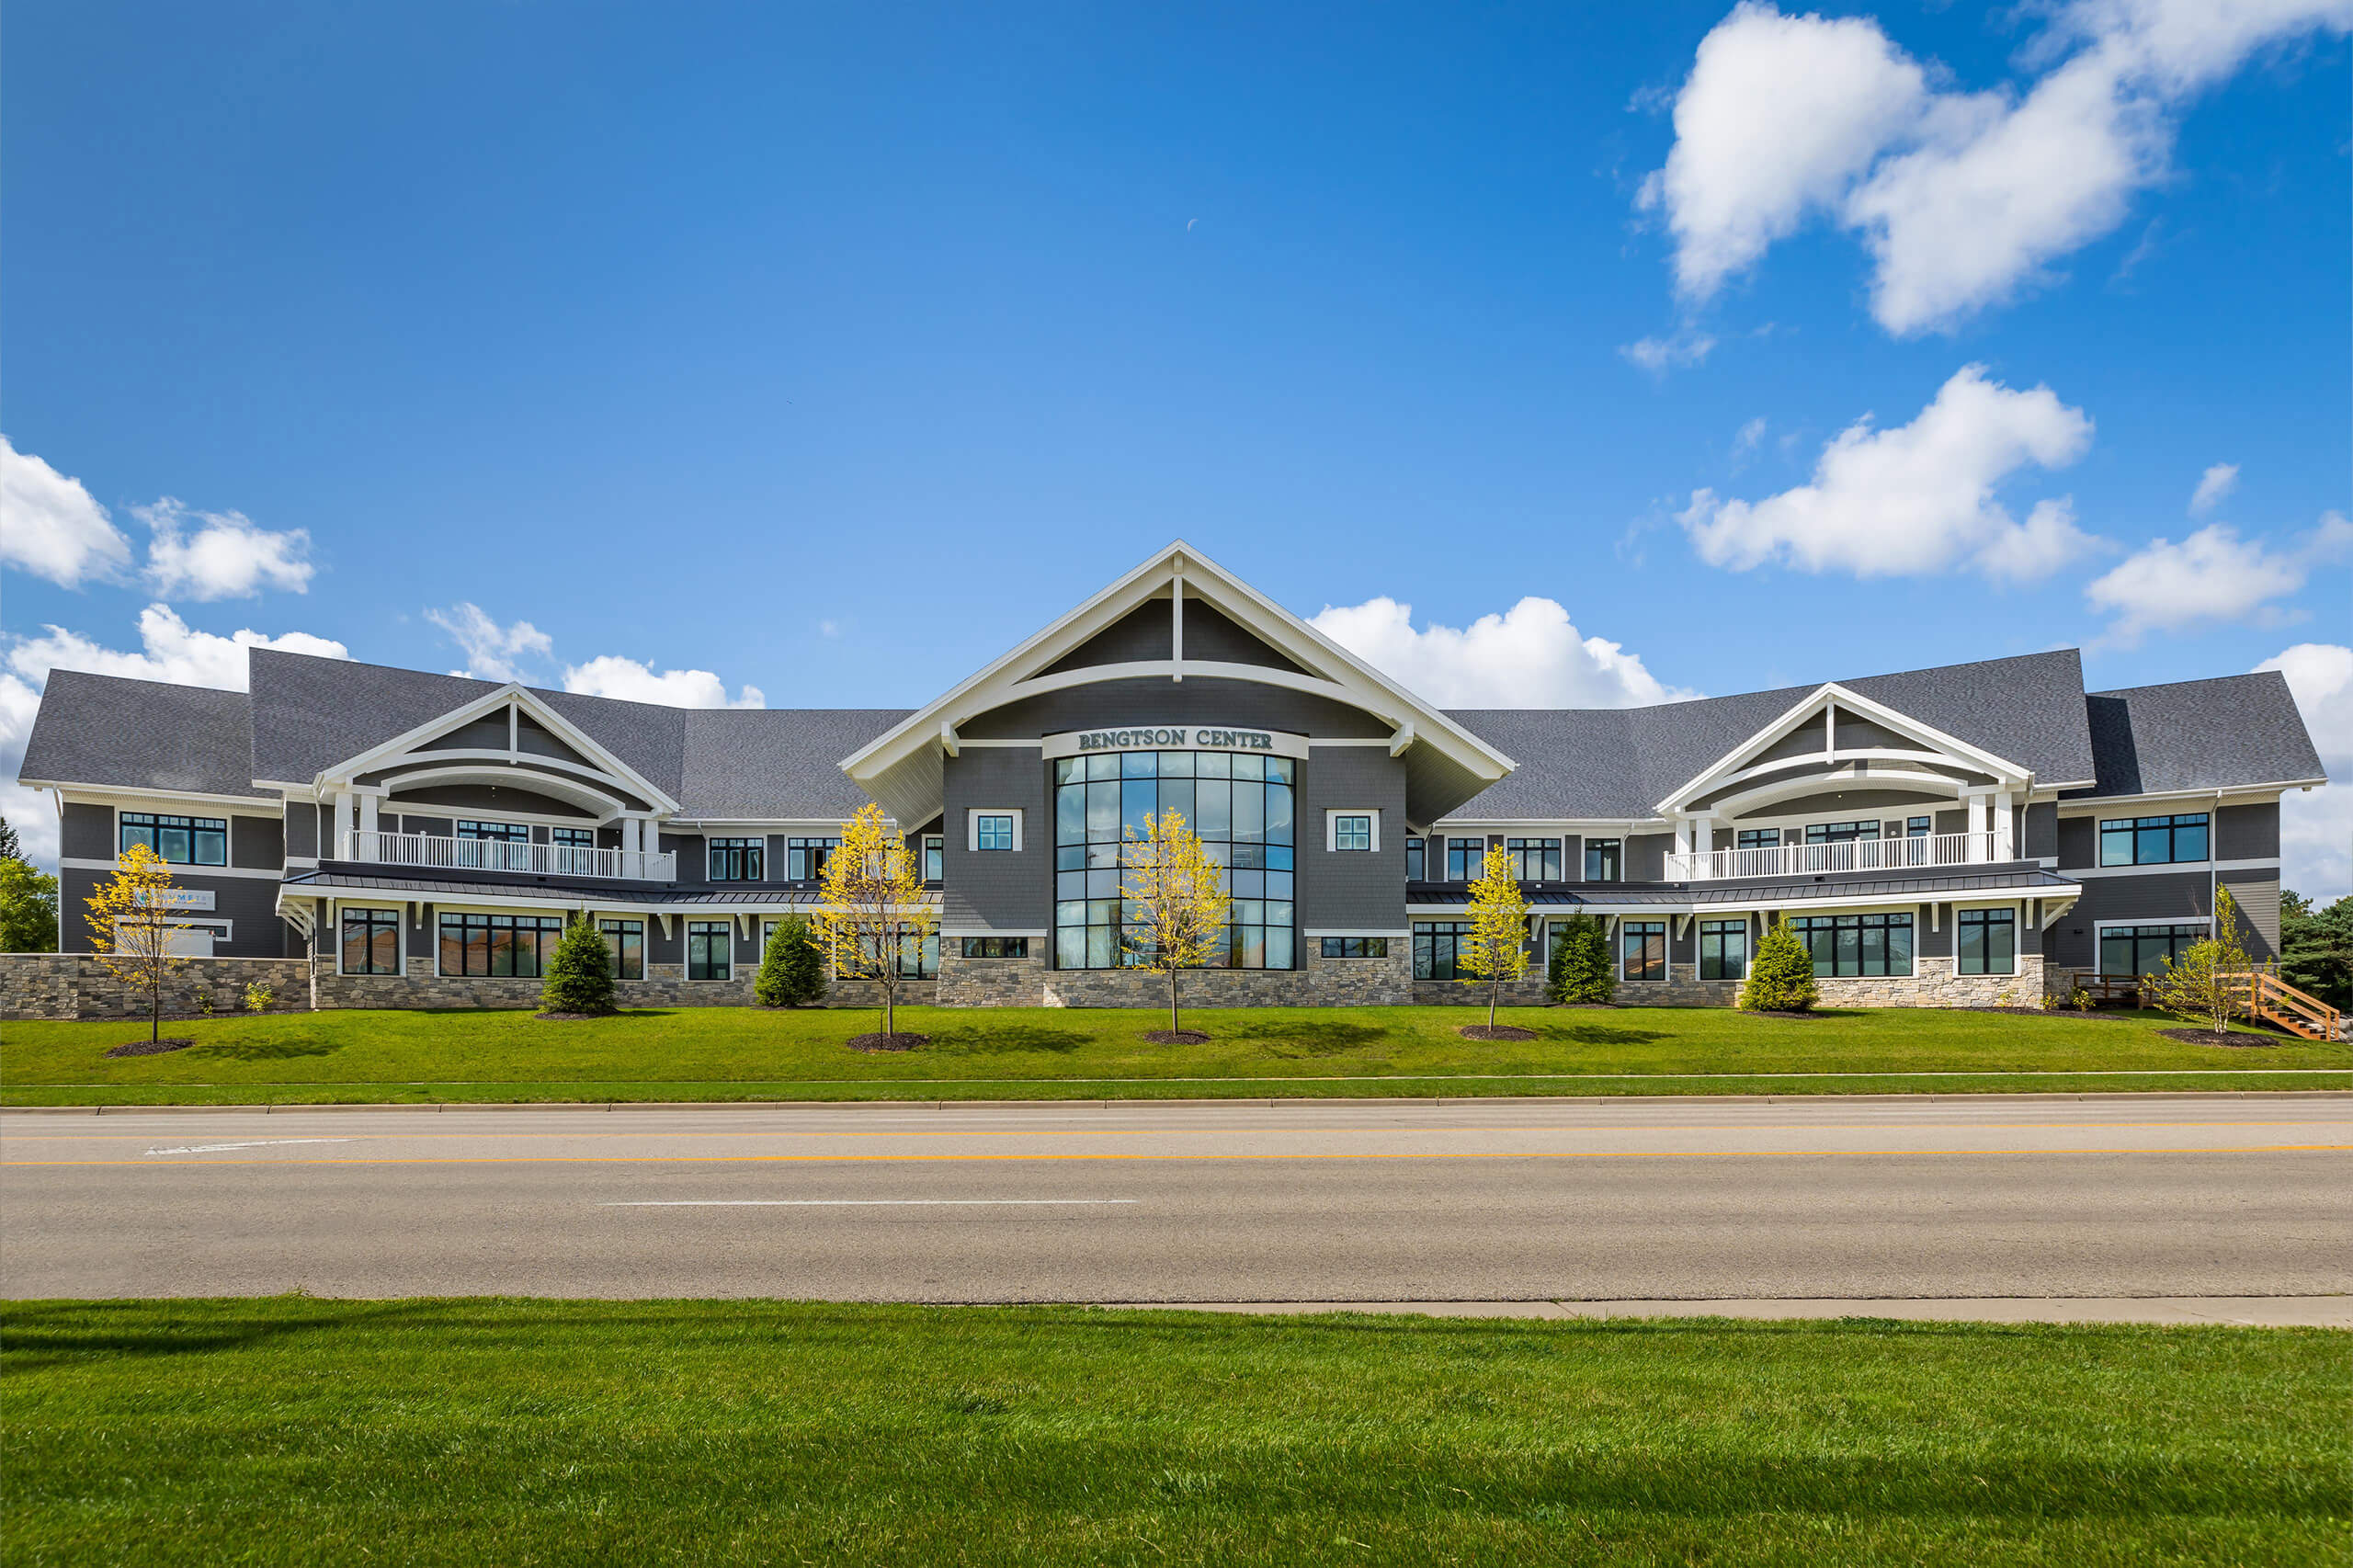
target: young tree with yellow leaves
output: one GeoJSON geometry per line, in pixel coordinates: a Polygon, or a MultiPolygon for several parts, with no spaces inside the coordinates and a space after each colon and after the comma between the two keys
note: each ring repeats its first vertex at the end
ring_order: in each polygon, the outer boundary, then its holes
{"type": "Polygon", "coordinates": [[[902,977],[902,953],[910,943],[918,950],[938,927],[938,909],[926,899],[918,856],[889,827],[880,806],[871,802],[842,826],[840,846],[823,861],[820,882],[823,901],[814,921],[837,977],[873,980],[882,998],[882,1046],[922,1044],[922,1036],[899,1037],[895,1031],[895,997],[902,977]]]}
{"type": "Polygon", "coordinates": [[[1488,1030],[1494,1031],[1501,985],[1524,977],[1528,961],[1526,948],[1529,906],[1522,892],[1511,857],[1501,846],[1491,846],[1484,856],[1482,875],[1470,886],[1469,931],[1459,939],[1457,960],[1461,983],[1487,988],[1489,1006],[1488,1030]]]}
{"type": "Polygon", "coordinates": [[[119,858],[117,874],[85,900],[93,949],[98,963],[132,993],[145,994],[151,1016],[151,1043],[160,1039],[161,997],[166,982],[188,962],[173,951],[174,937],[188,925],[174,917],[171,870],[148,845],[134,845],[119,858]]]}
{"type": "Polygon", "coordinates": [[[1180,1035],[1179,977],[1182,970],[1206,968],[1215,957],[1229,923],[1230,908],[1222,871],[1178,812],[1147,815],[1142,837],[1130,828],[1122,850],[1123,942],[1135,965],[1167,974],[1171,1036],[1180,1035]]]}

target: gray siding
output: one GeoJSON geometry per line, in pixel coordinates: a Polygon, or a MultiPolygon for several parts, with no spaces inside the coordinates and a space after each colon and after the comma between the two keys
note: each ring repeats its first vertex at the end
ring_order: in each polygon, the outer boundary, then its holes
{"type": "Polygon", "coordinates": [[[456,811],[489,812],[508,812],[568,818],[587,818],[592,814],[568,802],[538,792],[516,788],[466,784],[433,786],[401,793],[396,803],[404,810],[418,805],[445,807],[456,811]]]}
{"type": "Polygon", "coordinates": [[[945,760],[943,774],[944,871],[943,920],[958,929],[1051,929],[1054,827],[1047,788],[1048,768],[1036,751],[1021,748],[973,747],[945,760]],[[1023,812],[1021,850],[977,852],[969,849],[968,813],[973,808],[1013,808],[1023,812]]]}
{"type": "Polygon", "coordinates": [[[1301,768],[1297,831],[1297,919],[1302,929],[1405,929],[1404,887],[1404,770],[1402,763],[1378,747],[1344,747],[1317,750],[1301,768]],[[1333,852],[1326,849],[1325,812],[1360,807],[1381,812],[1380,848],[1374,852],[1333,852]]]}
{"type": "Polygon", "coordinates": [[[285,807],[285,852],[289,857],[310,859],[318,858],[320,809],[313,802],[289,802],[285,807]]]}
{"type": "Polygon", "coordinates": [[[1761,806],[1749,815],[1772,818],[1813,817],[1823,820],[1853,820],[1856,816],[1887,808],[1912,808],[1950,798],[1915,790],[1897,789],[1857,789],[1818,794],[1761,806]]]}
{"type": "Polygon", "coordinates": [[[1631,835],[1624,843],[1622,876],[1627,882],[1655,882],[1665,881],[1665,856],[1673,849],[1674,839],[1671,833],[1631,835]]]}
{"type": "MultiPolygon", "coordinates": [[[[115,857],[115,812],[112,807],[87,803],[67,803],[63,808],[61,828],[61,856],[71,858],[112,860],[115,857]]],[[[67,901],[78,909],[78,901],[67,901]]]]}
{"type": "Polygon", "coordinates": [[[594,767],[588,759],[527,714],[518,714],[517,731],[517,748],[524,752],[594,767]]]}
{"type": "MultiPolygon", "coordinates": [[[[417,746],[417,750],[461,749],[506,750],[509,737],[507,715],[503,706],[499,710],[478,718],[417,746]]],[[[381,738],[387,740],[399,731],[392,731],[381,738]]],[[[295,777],[288,775],[289,782],[295,777]]]]}
{"type": "Polygon", "coordinates": [[[2218,879],[2234,899],[2251,931],[2243,929],[2241,935],[2251,957],[2260,961],[2279,956],[2280,915],[2280,878],[2275,870],[2222,872],[2218,879]]]}
{"type": "MultiPolygon", "coordinates": [[[[215,908],[188,913],[191,924],[219,918],[233,922],[230,938],[215,942],[214,952],[222,957],[280,957],[300,953],[300,947],[275,913],[278,881],[266,878],[206,876],[186,868],[174,867],[173,883],[176,888],[211,892],[215,908]]],[[[67,866],[61,869],[62,951],[92,952],[85,901],[111,873],[67,866]]]]}
{"type": "Polygon", "coordinates": [[[1953,957],[1955,913],[1950,905],[1920,904],[1915,907],[1915,956],[1920,959],[1953,957]]]}
{"type": "Polygon", "coordinates": [[[1180,683],[1156,679],[1110,680],[1029,698],[977,716],[960,726],[961,734],[976,738],[1029,738],[1101,726],[1154,723],[1214,723],[1264,728],[1324,738],[1381,738],[1392,733],[1391,727],[1370,713],[1324,697],[1251,682],[1215,678],[1189,678],[1180,683]]]}
{"type": "Polygon", "coordinates": [[[282,869],[284,861],[284,838],[282,823],[277,818],[232,814],[231,819],[230,865],[237,868],[277,870],[282,869]]]}
{"type": "Polygon", "coordinates": [[[2055,802],[2029,804],[2026,812],[2023,826],[2023,856],[2028,858],[2041,858],[2058,854],[2059,820],[2055,802]]]}
{"type": "MultiPolygon", "coordinates": [[[[2085,879],[2083,896],[2061,920],[2052,936],[2052,960],[2066,967],[2095,967],[2097,922],[2138,921],[2152,923],[2203,918],[2211,915],[2209,871],[2203,869],[2182,870],[2160,868],[2146,872],[2085,879]]],[[[2271,938],[2276,941],[2277,917],[2275,902],[2271,938]]]]}
{"type": "Polygon", "coordinates": [[[2276,801],[2259,804],[2224,807],[2217,813],[2214,836],[2215,854],[2223,860],[2277,858],[2280,853],[2279,806],[2276,801]]]}
{"type": "Polygon", "coordinates": [[[2097,859],[2097,824],[2095,819],[2087,817],[2069,817],[2059,820],[2057,831],[2058,870],[2082,869],[2093,867],[2097,859]]]}
{"type": "MultiPolygon", "coordinates": [[[[1165,660],[1171,657],[1172,635],[1171,600],[1164,598],[1148,600],[1115,623],[1102,630],[1040,673],[1059,673],[1112,664],[1165,660]]],[[[1193,607],[1188,605],[1188,633],[1193,607]]]]}

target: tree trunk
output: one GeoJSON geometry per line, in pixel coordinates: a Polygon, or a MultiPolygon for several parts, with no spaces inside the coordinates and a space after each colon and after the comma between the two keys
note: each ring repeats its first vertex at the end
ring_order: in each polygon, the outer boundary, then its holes
{"type": "Polygon", "coordinates": [[[1169,969],[1171,1017],[1170,1029],[1172,1034],[1180,1031],[1178,994],[1179,977],[1177,968],[1173,965],[1169,969]]]}
{"type": "Polygon", "coordinates": [[[887,1038],[894,1029],[893,989],[886,980],[880,981],[882,998],[882,1032],[887,1038]]]}
{"type": "Polygon", "coordinates": [[[1491,978],[1490,988],[1490,1012],[1488,1026],[1491,1031],[1495,1028],[1496,1022],[1496,1008],[1500,987],[1500,977],[1491,978]]]}

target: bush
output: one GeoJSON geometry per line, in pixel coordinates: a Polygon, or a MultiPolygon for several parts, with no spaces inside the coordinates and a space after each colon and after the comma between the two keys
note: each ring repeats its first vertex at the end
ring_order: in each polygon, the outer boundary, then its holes
{"type": "Polygon", "coordinates": [[[576,918],[566,926],[547,965],[540,1006],[545,1012],[597,1016],[611,1015],[617,1011],[615,983],[610,954],[604,936],[591,922],[576,918]]]}
{"type": "Polygon", "coordinates": [[[823,998],[827,985],[823,950],[813,928],[803,917],[790,915],[778,924],[767,941],[755,985],[755,996],[764,1006],[781,1007],[813,1005],[823,998]]]}
{"type": "Polygon", "coordinates": [[[1607,1003],[1613,999],[1616,983],[1604,921],[1597,916],[1583,914],[1570,916],[1556,932],[1548,966],[1547,998],[1555,1003],[1607,1003]]]}
{"type": "Polygon", "coordinates": [[[1798,1012],[1810,1009],[1820,1000],[1810,954],[1785,920],[1777,920],[1765,931],[1736,1006],[1742,1010],[1798,1012]]]}
{"type": "Polygon", "coordinates": [[[249,1013],[258,1015],[266,1013],[276,1001],[275,990],[269,986],[256,982],[248,983],[244,989],[244,1005],[249,1013]]]}

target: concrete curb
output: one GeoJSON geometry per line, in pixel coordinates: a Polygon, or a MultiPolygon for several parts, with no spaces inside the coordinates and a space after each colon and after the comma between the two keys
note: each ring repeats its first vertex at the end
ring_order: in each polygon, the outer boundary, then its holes
{"type": "Polygon", "coordinates": [[[1552,1096],[1129,1097],[948,1100],[915,1099],[685,1101],[285,1102],[273,1104],[44,1106],[0,1107],[0,1117],[80,1115],[280,1114],[393,1111],[419,1113],[682,1111],[745,1112],[833,1110],[1051,1110],[1086,1108],[1138,1112],[1155,1108],[1184,1109],[1258,1106],[1271,1109],[1322,1106],[1366,1108],[1381,1107],[1615,1105],[1636,1106],[2005,1104],[2349,1099],[2353,1089],[2215,1089],[2210,1090],[2001,1091],[1785,1095],[1556,1095],[1552,1096]]]}
{"type": "Polygon", "coordinates": [[[1865,1317],[1931,1323],[2096,1324],[2353,1329],[2353,1295],[2313,1297],[1773,1299],[1370,1302],[1106,1302],[1102,1306],[1256,1315],[1295,1315],[1343,1312],[1460,1318],[1569,1320],[1722,1317],[1757,1321],[1814,1321],[1865,1317]]]}

